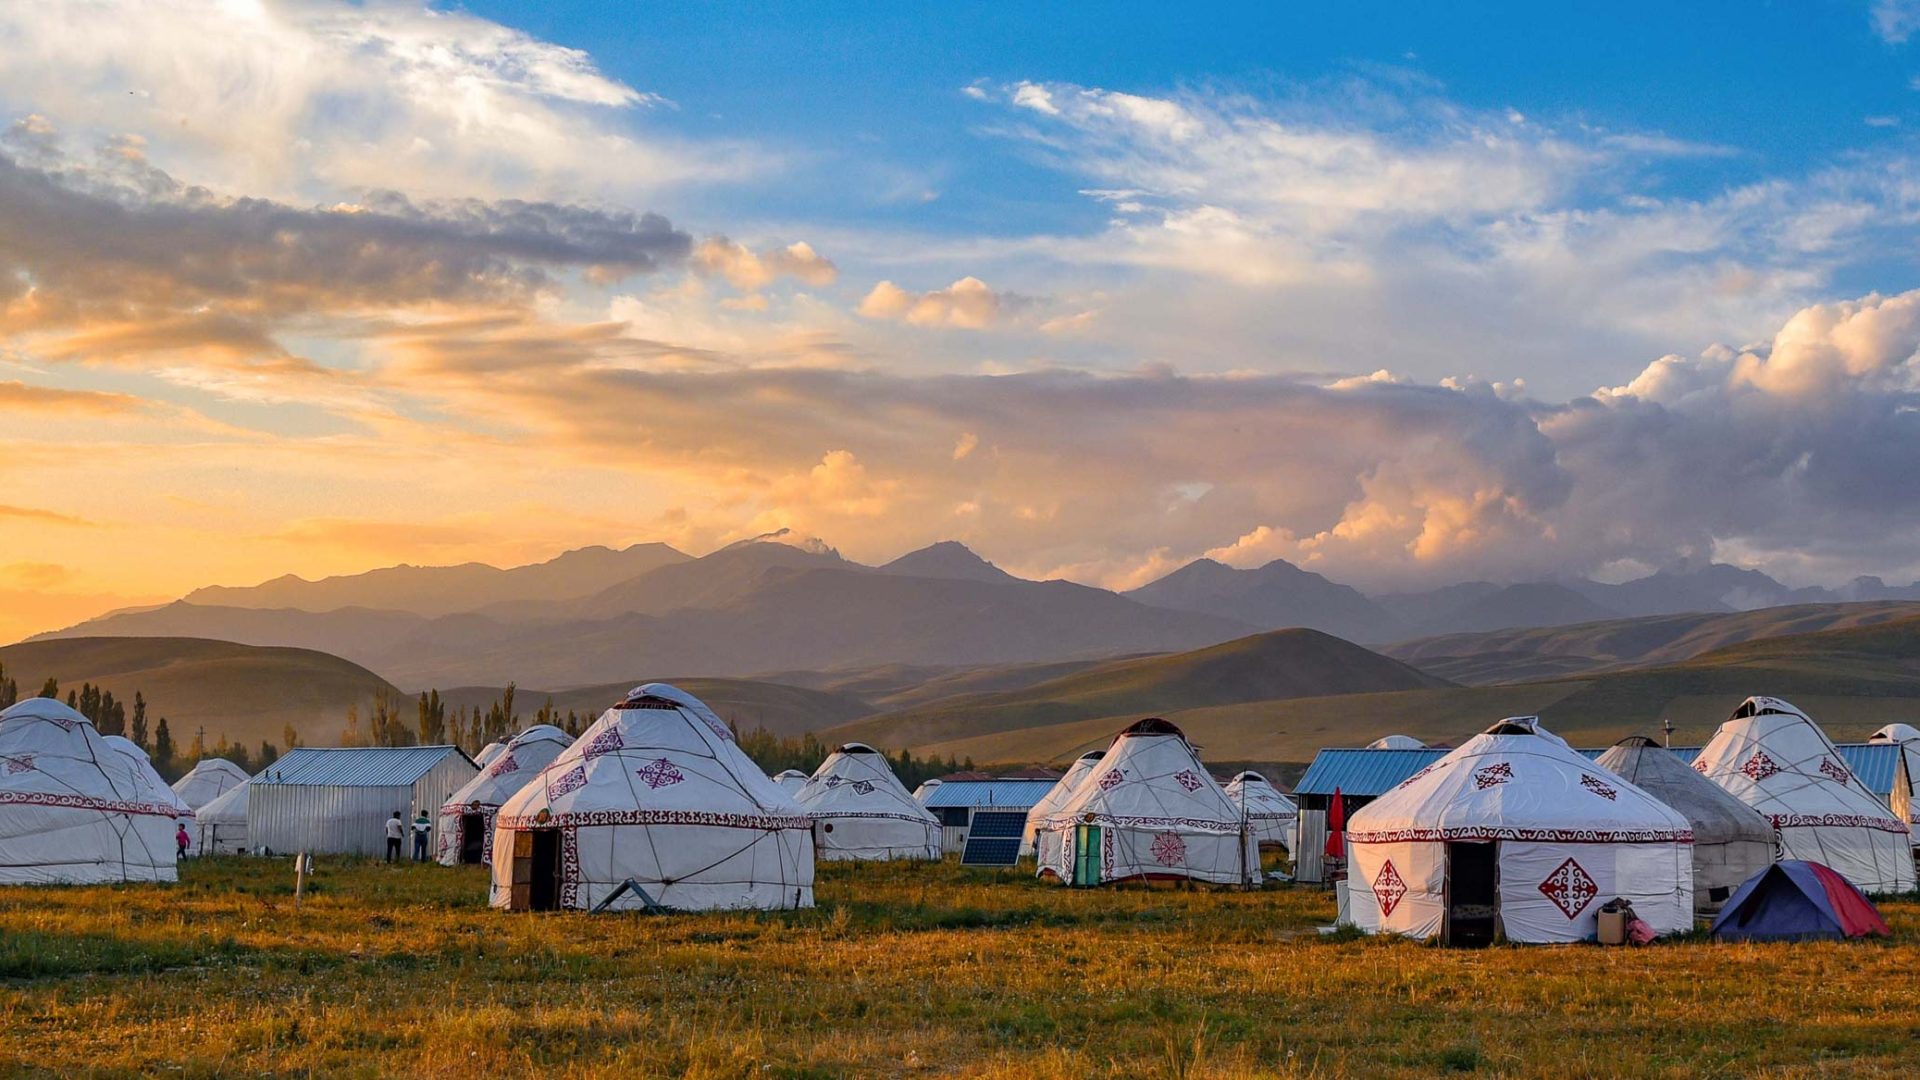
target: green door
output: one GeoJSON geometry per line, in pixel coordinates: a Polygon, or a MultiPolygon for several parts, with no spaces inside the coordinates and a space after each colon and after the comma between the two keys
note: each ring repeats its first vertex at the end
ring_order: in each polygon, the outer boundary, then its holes
{"type": "Polygon", "coordinates": [[[1101,883],[1101,863],[1100,859],[1101,829],[1096,825],[1081,824],[1075,827],[1075,846],[1072,882],[1073,886],[1093,886],[1101,883]]]}

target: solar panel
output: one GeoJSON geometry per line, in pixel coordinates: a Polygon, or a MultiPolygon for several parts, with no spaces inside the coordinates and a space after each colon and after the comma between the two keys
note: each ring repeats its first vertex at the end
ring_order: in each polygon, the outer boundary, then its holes
{"type": "Polygon", "coordinates": [[[961,857],[961,865],[980,866],[1012,866],[1017,864],[1026,815],[1024,813],[1000,811],[976,811],[973,815],[968,838],[961,857]]]}

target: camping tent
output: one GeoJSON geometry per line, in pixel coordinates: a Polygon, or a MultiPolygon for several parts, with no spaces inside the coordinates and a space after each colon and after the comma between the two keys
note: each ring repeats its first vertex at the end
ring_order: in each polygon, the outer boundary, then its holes
{"type": "Polygon", "coordinates": [[[1375,740],[1367,745],[1366,749],[1373,750],[1413,750],[1424,749],[1426,745],[1419,740],[1406,736],[1397,734],[1382,737],[1375,740]]]}
{"type": "Polygon", "coordinates": [[[251,787],[250,782],[230,788],[224,793],[196,811],[197,842],[194,850],[201,855],[239,854],[248,850],[247,816],[251,787]]]}
{"type": "Polygon", "coordinates": [[[1739,885],[1774,861],[1774,833],[1768,819],[1682,763],[1672,752],[1651,739],[1635,735],[1618,742],[1598,758],[1596,763],[1659,799],[1688,819],[1694,833],[1693,858],[1694,902],[1698,911],[1717,911],[1739,885]]]}
{"type": "Polygon", "coordinates": [[[1712,935],[1723,939],[1754,940],[1837,938],[1890,935],[1890,929],[1870,900],[1844,876],[1821,864],[1798,860],[1785,860],[1762,870],[1740,886],[1713,924],[1712,935]]]}
{"type": "Polygon", "coordinates": [[[519,910],[665,907],[690,910],[813,906],[813,821],[740,750],[728,726],[697,698],[662,682],[636,687],[503,805],[496,819],[491,905],[519,910]]]}
{"type": "Polygon", "coordinates": [[[1147,718],[1124,729],[1066,801],[1040,822],[1036,839],[1041,873],[1071,884],[1090,885],[1129,879],[1186,879],[1223,884],[1250,883],[1259,870],[1259,855],[1252,830],[1242,824],[1240,810],[1209,774],[1179,728],[1162,718],[1147,718]]]}
{"type": "Polygon", "coordinates": [[[1858,779],[1823,731],[1804,713],[1783,699],[1755,696],[1742,704],[1696,757],[1693,768],[1769,818],[1777,833],[1781,858],[1815,860],[1843,874],[1858,887],[1871,892],[1902,892],[1914,889],[1915,877],[1908,824],[1894,817],[1858,779]]]}
{"type": "Polygon", "coordinates": [[[1595,937],[1598,908],[1609,899],[1623,896],[1658,934],[1692,928],[1692,832],[1688,820],[1659,799],[1591,762],[1529,717],[1499,721],[1353,814],[1346,825],[1352,919],[1361,929],[1464,944],[1489,942],[1499,930],[1509,941],[1543,943],[1579,941],[1595,937]]]}
{"type": "Polygon", "coordinates": [[[438,809],[439,825],[438,861],[444,865],[491,864],[494,819],[501,805],[528,783],[574,741],[562,729],[545,724],[530,727],[509,740],[503,752],[458,790],[438,809]]]}
{"type": "Polygon", "coordinates": [[[880,752],[863,743],[847,743],[831,754],[793,797],[814,822],[815,851],[822,860],[938,859],[941,855],[941,827],[938,819],[906,791],[880,752]]]}
{"type": "Polygon", "coordinates": [[[1025,823],[1020,854],[1024,856],[1035,854],[1037,833],[1041,822],[1069,799],[1077,787],[1104,756],[1105,750],[1094,750],[1082,755],[1074,761],[1065,773],[1029,812],[1025,823]]]}
{"type": "Polygon", "coordinates": [[[0,883],[15,884],[175,881],[177,876],[174,834],[178,801],[146,763],[110,747],[86,717],[52,698],[30,698],[0,712],[0,866],[0,883]]]}
{"type": "Polygon", "coordinates": [[[1245,819],[1252,829],[1257,843],[1263,845],[1271,844],[1287,847],[1293,843],[1292,833],[1298,817],[1298,810],[1294,803],[1277,790],[1261,773],[1246,771],[1235,775],[1222,789],[1231,801],[1241,809],[1245,819]]]}
{"type": "Polygon", "coordinates": [[[477,766],[483,769],[506,750],[506,743],[498,740],[485,745],[473,759],[477,766]]]}
{"type": "Polygon", "coordinates": [[[197,811],[227,791],[248,781],[251,777],[235,763],[222,758],[208,758],[200,761],[192,769],[173,784],[172,788],[188,806],[197,811]]]}

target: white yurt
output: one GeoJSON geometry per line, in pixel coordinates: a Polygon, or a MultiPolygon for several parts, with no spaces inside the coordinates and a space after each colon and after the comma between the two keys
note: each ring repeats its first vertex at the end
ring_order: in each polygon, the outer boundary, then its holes
{"type": "Polygon", "coordinates": [[[1790,703],[1773,697],[1751,697],[1732,714],[1695,759],[1693,768],[1770,819],[1778,837],[1780,858],[1821,862],[1870,894],[1912,891],[1916,881],[1908,824],[1894,816],[1853,773],[1824,732],[1808,716],[1790,703]]]}
{"type": "Polygon", "coordinates": [[[237,765],[223,758],[208,758],[200,761],[192,769],[173,784],[172,788],[188,806],[197,811],[233,788],[246,783],[252,777],[237,765]]]}
{"type": "Polygon", "coordinates": [[[1775,839],[1771,823],[1763,816],[1683,763],[1674,753],[1649,737],[1634,736],[1618,741],[1595,762],[1662,801],[1688,819],[1694,833],[1693,856],[1695,911],[1715,913],[1741,884],[1775,860],[1775,839]]]}
{"type": "Polygon", "coordinates": [[[0,853],[0,884],[93,883],[177,880],[175,832],[179,802],[144,760],[113,749],[84,716],[54,699],[31,698],[0,712],[0,853]]]}
{"type": "Polygon", "coordinates": [[[1419,740],[1408,736],[1395,734],[1379,738],[1368,744],[1364,749],[1375,750],[1412,750],[1425,749],[1427,745],[1419,740]]]}
{"type": "Polygon", "coordinates": [[[1057,782],[1029,811],[1024,827],[1020,856],[1025,857],[1035,854],[1036,837],[1041,823],[1068,800],[1078,786],[1105,755],[1105,750],[1094,750],[1078,757],[1057,782]]]}
{"type": "Polygon", "coordinates": [[[229,788],[226,792],[197,810],[194,830],[196,837],[195,852],[201,855],[221,855],[240,854],[249,850],[247,817],[251,782],[229,788]]]}
{"type": "Polygon", "coordinates": [[[172,789],[152,766],[150,754],[129,739],[119,735],[102,736],[102,741],[107,748],[125,758],[135,779],[135,798],[140,801],[171,806],[176,822],[189,823],[195,818],[195,810],[172,789]]]}
{"type": "Polygon", "coordinates": [[[1205,768],[1179,728],[1162,718],[1147,718],[1124,729],[1067,800],[1041,823],[1036,838],[1039,872],[1076,886],[1134,879],[1185,879],[1224,884],[1247,884],[1257,879],[1260,859],[1252,830],[1243,826],[1240,811],[1205,768]]]}
{"type": "Polygon", "coordinates": [[[1361,930],[1426,939],[1441,936],[1453,944],[1488,944],[1498,935],[1512,942],[1559,943],[1593,939],[1600,907],[1617,896],[1631,901],[1637,916],[1662,935],[1693,928],[1692,828],[1686,818],[1663,802],[1575,752],[1531,717],[1500,721],[1354,813],[1346,824],[1350,917],[1361,930]]]}
{"type": "Polygon", "coordinates": [[[494,759],[439,807],[438,860],[442,865],[491,865],[494,818],[503,804],[529,782],[575,740],[553,725],[534,725],[516,735],[494,759]]]}
{"type": "Polygon", "coordinates": [[[796,769],[786,769],[771,778],[775,784],[790,795],[796,794],[809,778],[809,773],[796,769]]]}
{"type": "Polygon", "coordinates": [[[1291,799],[1279,791],[1259,772],[1243,771],[1232,778],[1224,787],[1225,794],[1241,812],[1258,844],[1288,847],[1292,842],[1292,834],[1298,818],[1298,809],[1291,799]]]}
{"type": "Polygon", "coordinates": [[[483,769],[505,751],[506,743],[499,741],[494,741],[485,745],[473,759],[476,765],[483,769]]]}
{"type": "Polygon", "coordinates": [[[1920,847],[1920,806],[1916,806],[1915,794],[1920,785],[1920,731],[1902,722],[1883,726],[1870,737],[1868,743],[1895,744],[1900,746],[1899,766],[1896,770],[1889,795],[1889,804],[1894,816],[1909,823],[1912,840],[1916,847],[1920,847]]]}
{"type": "Polygon", "coordinates": [[[744,754],[726,724],[696,698],[662,682],[637,686],[504,804],[495,820],[491,902],[494,907],[527,910],[663,907],[678,910],[803,908],[813,906],[813,821],[744,754]]]}
{"type": "Polygon", "coordinates": [[[911,793],[914,800],[924,805],[932,794],[945,784],[942,778],[932,778],[922,782],[911,793]]]}
{"type": "Polygon", "coordinates": [[[815,851],[822,860],[940,859],[942,828],[938,819],[910,795],[893,773],[883,753],[863,743],[847,743],[831,754],[793,797],[814,822],[815,851]]]}

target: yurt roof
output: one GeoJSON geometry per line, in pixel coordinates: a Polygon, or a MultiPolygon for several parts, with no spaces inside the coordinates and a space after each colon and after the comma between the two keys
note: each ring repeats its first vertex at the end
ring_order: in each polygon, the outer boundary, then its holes
{"type": "Polygon", "coordinates": [[[181,817],[179,800],[143,760],[112,748],[83,715],[55,699],[30,698],[0,712],[0,801],[15,805],[174,817],[181,817]]]}
{"type": "Polygon", "coordinates": [[[1287,796],[1280,792],[1260,772],[1244,771],[1235,776],[1223,789],[1231,800],[1245,802],[1249,816],[1264,818],[1292,818],[1298,815],[1298,807],[1287,796]]]}
{"type": "Polygon", "coordinates": [[[1396,750],[1413,750],[1425,748],[1426,744],[1417,739],[1405,735],[1395,734],[1379,738],[1368,744],[1366,749],[1379,750],[1387,749],[1396,750]]]}
{"type": "Polygon", "coordinates": [[[231,788],[197,810],[196,818],[202,826],[217,824],[246,823],[250,788],[247,782],[231,788]]]}
{"type": "Polygon", "coordinates": [[[1904,723],[1894,723],[1883,726],[1869,737],[1869,743],[1897,742],[1902,743],[1920,739],[1920,729],[1904,723]]]}
{"type": "Polygon", "coordinates": [[[1349,837],[1357,842],[1484,840],[1566,841],[1598,838],[1605,842],[1667,842],[1691,840],[1692,827],[1685,817],[1649,793],[1597,766],[1531,718],[1510,718],[1494,724],[1355,813],[1348,823],[1349,837]]]}
{"type": "Polygon", "coordinates": [[[504,751],[452,795],[442,807],[442,813],[475,806],[499,806],[531,780],[573,742],[573,738],[557,727],[550,725],[534,725],[514,736],[506,745],[504,751]]]}
{"type": "Polygon", "coordinates": [[[1241,811],[1203,766],[1179,727],[1161,718],[1151,717],[1134,723],[1118,734],[1102,759],[1091,767],[1066,800],[1048,814],[1048,821],[1085,821],[1125,828],[1179,828],[1202,832],[1231,832],[1239,830],[1241,811]]]}
{"type": "Polygon", "coordinates": [[[1852,823],[1888,831],[1905,830],[1851,767],[1822,729],[1791,703],[1773,697],[1753,697],[1744,702],[1718,730],[1694,761],[1694,769],[1777,823],[1782,819],[1796,819],[1811,825],[1852,823]]]}
{"type": "Polygon", "coordinates": [[[1653,739],[1634,735],[1618,742],[1597,759],[1596,763],[1655,796],[1691,821],[1697,845],[1742,840],[1772,841],[1772,824],[1755,810],[1682,762],[1677,756],[1653,739]]]}
{"type": "Polygon", "coordinates": [[[907,791],[892,771],[884,755],[864,743],[847,743],[829,756],[794,796],[803,810],[816,817],[887,817],[920,822],[933,822],[938,820],[907,791]]]}
{"type": "Polygon", "coordinates": [[[251,777],[236,764],[223,758],[206,758],[197,763],[189,772],[174,782],[172,789],[190,806],[206,806],[232,788],[247,782],[251,777]]]}

